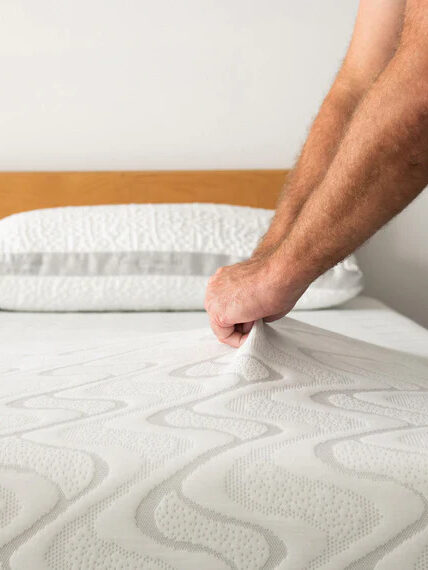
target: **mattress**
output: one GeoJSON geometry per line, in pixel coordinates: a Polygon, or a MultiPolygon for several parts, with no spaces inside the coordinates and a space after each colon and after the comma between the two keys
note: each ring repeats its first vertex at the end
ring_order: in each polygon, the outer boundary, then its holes
{"type": "Polygon", "coordinates": [[[0,569],[174,569],[178,570],[267,569],[428,569],[428,331],[376,301],[361,297],[339,309],[296,313],[269,326],[258,322],[247,341],[238,351],[217,343],[208,329],[205,313],[37,314],[0,312],[0,569]]]}

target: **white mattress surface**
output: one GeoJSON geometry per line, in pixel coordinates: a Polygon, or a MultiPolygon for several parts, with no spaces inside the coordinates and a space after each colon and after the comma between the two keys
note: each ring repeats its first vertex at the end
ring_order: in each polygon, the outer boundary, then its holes
{"type": "Polygon", "coordinates": [[[252,569],[335,569],[422,570],[428,568],[428,332],[375,300],[360,297],[339,309],[296,313],[270,327],[259,322],[239,351],[217,343],[209,332],[205,313],[41,314],[0,312],[0,569],[106,569],[127,568],[193,570],[252,569]]]}

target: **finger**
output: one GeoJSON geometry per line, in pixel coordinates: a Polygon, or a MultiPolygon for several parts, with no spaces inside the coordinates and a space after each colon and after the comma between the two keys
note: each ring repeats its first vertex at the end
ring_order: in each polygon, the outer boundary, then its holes
{"type": "Polygon", "coordinates": [[[247,334],[251,331],[254,324],[254,321],[250,321],[252,322],[243,323],[242,326],[242,333],[245,335],[249,335],[247,334]]]}
{"type": "Polygon", "coordinates": [[[221,326],[216,323],[213,319],[210,319],[210,325],[213,331],[217,338],[221,341],[223,341],[235,332],[234,326],[233,325],[229,326],[221,326]]]}
{"type": "Polygon", "coordinates": [[[243,334],[248,334],[251,330],[253,326],[254,322],[255,321],[249,321],[251,322],[247,322],[236,324],[235,325],[235,331],[236,331],[243,334]]]}
{"type": "Polygon", "coordinates": [[[222,342],[234,348],[238,348],[240,347],[242,343],[242,338],[247,335],[244,335],[236,331],[229,336],[224,340],[222,342]]]}
{"type": "Polygon", "coordinates": [[[245,334],[244,333],[241,337],[239,346],[242,346],[245,342],[247,339],[249,335],[249,333],[245,334]]]}
{"type": "Polygon", "coordinates": [[[219,341],[230,346],[237,348],[240,346],[240,342],[243,335],[240,332],[236,331],[234,325],[222,327],[220,326],[212,320],[210,320],[210,324],[213,331],[219,341]]]}

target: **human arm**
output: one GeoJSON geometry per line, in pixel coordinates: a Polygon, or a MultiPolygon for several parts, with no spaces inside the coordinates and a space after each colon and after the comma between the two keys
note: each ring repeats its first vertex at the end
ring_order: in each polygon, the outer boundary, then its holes
{"type": "Polygon", "coordinates": [[[428,181],[428,35],[428,3],[424,0],[408,0],[403,30],[399,46],[393,58],[358,107],[348,129],[323,181],[305,203],[287,239],[280,246],[277,259],[293,268],[293,282],[310,282],[353,251],[401,210],[422,191],[428,181]]]}
{"type": "Polygon", "coordinates": [[[272,320],[288,312],[313,280],[346,256],[408,204],[424,187],[428,181],[428,68],[428,3],[424,0],[408,0],[404,27],[399,46],[395,54],[355,111],[346,133],[321,183],[308,197],[288,234],[273,252],[249,263],[223,268],[213,277],[207,290],[206,305],[214,332],[221,341],[238,347],[245,338],[251,323],[260,318],[272,320]]]}
{"type": "Polygon", "coordinates": [[[358,104],[379,74],[386,66],[396,49],[401,28],[405,0],[361,0],[352,38],[342,65],[328,94],[322,104],[295,166],[288,177],[278,202],[276,212],[270,227],[254,252],[252,257],[258,257],[273,250],[287,235],[307,198],[322,181],[335,154],[352,116],[358,104]]]}

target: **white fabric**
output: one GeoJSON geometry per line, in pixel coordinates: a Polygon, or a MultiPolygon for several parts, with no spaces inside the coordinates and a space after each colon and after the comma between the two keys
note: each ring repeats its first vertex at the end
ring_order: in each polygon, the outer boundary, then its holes
{"type": "MultiPolygon", "coordinates": [[[[376,346],[287,318],[271,326],[258,324],[245,345],[237,351],[216,343],[207,328],[183,330],[189,323],[173,332],[150,333],[146,320],[159,323],[162,315],[130,314],[0,314],[0,567],[22,570],[85,568],[125,568],[193,570],[242,569],[313,569],[374,568],[382,570],[424,569],[428,551],[426,520],[428,456],[428,359],[376,346]]],[[[338,322],[359,309],[315,312],[340,327],[338,322]]],[[[428,343],[428,332],[419,327],[404,327],[402,331],[428,343]]],[[[180,315],[163,315],[165,328],[178,326],[180,315]]]]}
{"type": "MultiPolygon", "coordinates": [[[[0,308],[18,310],[57,311],[100,310],[202,310],[208,277],[218,267],[248,258],[268,226],[272,215],[270,210],[214,204],[147,204],[56,208],[21,213],[0,220],[0,308]]],[[[312,309],[333,306],[344,302],[358,294],[362,288],[362,275],[352,255],[316,280],[298,302],[296,309],[312,309]]]]}
{"type": "MultiPolygon", "coordinates": [[[[39,337],[43,346],[53,343],[54,349],[60,350],[63,345],[67,346],[71,343],[75,348],[91,346],[94,338],[103,343],[132,340],[157,333],[188,330],[209,327],[209,320],[205,311],[144,312],[70,313],[44,313],[0,312],[0,347],[15,347],[19,351],[24,351],[24,343],[29,343],[32,347],[39,337]]],[[[292,311],[289,316],[295,319],[338,333],[385,347],[428,357],[427,333],[424,328],[375,299],[364,296],[359,296],[335,308],[319,311],[292,311]]]]}
{"type": "Polygon", "coordinates": [[[332,309],[320,311],[297,311],[289,314],[294,318],[321,328],[384,347],[428,357],[428,334],[425,328],[406,317],[398,313],[378,300],[363,296],[359,296],[338,307],[332,309]]]}

